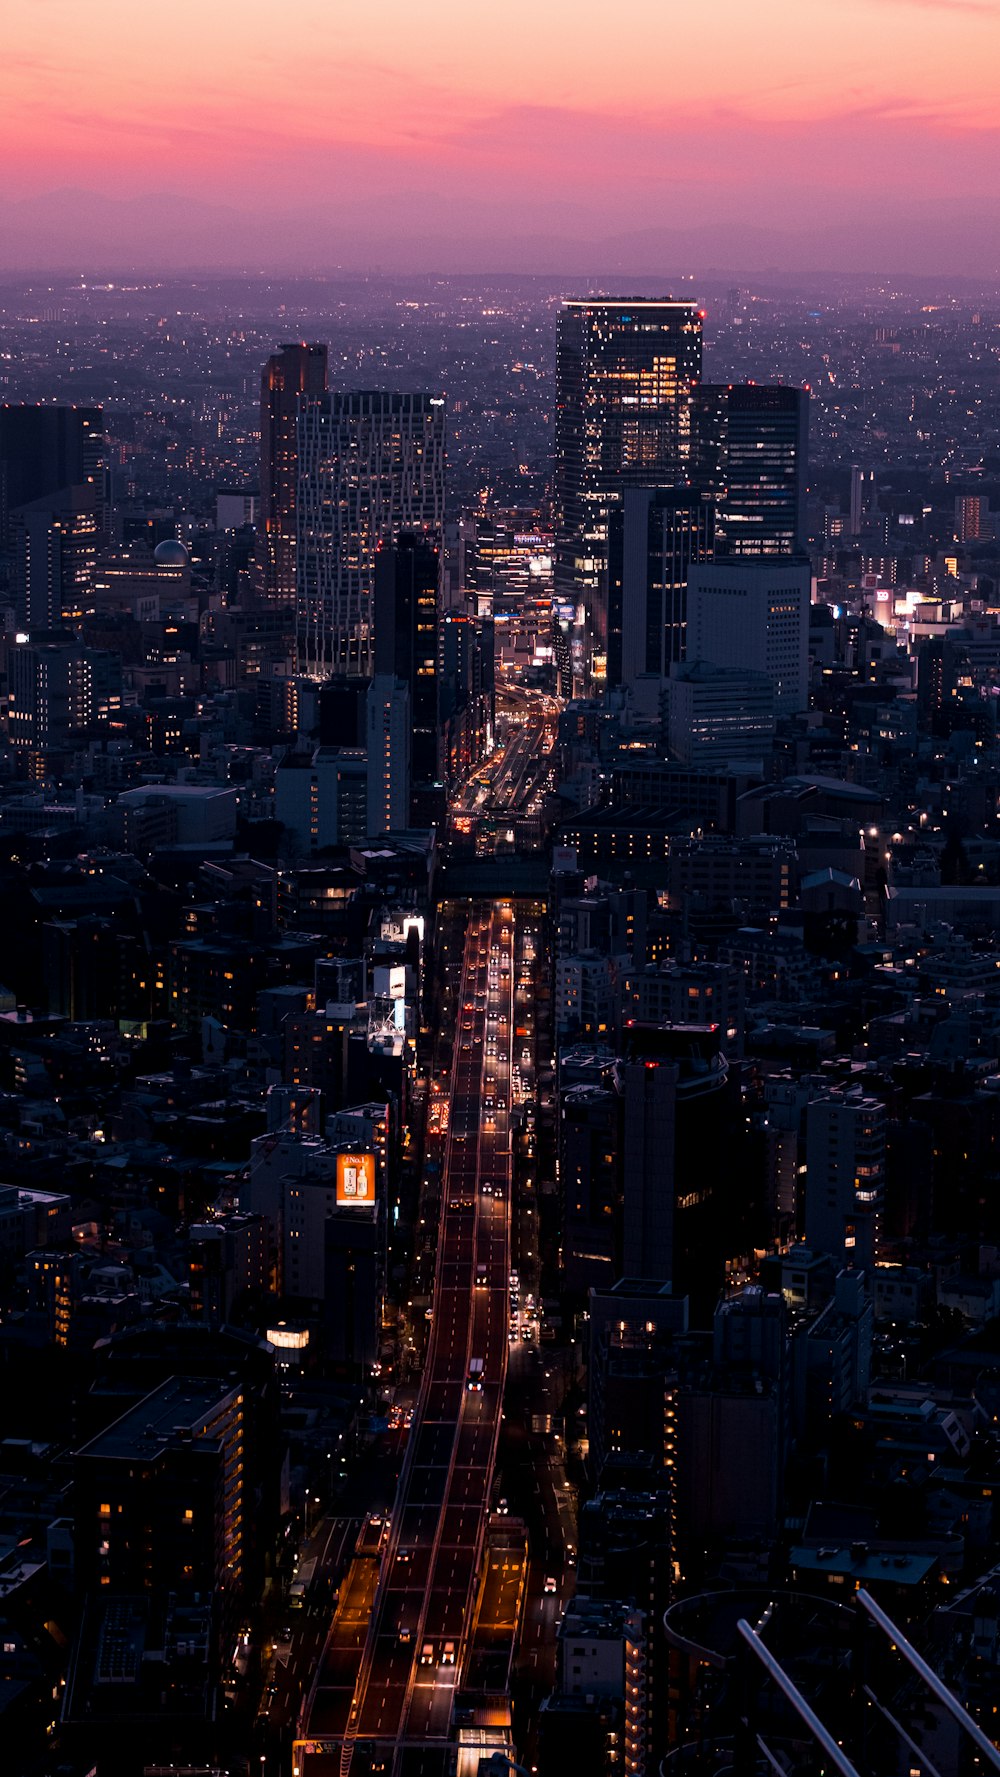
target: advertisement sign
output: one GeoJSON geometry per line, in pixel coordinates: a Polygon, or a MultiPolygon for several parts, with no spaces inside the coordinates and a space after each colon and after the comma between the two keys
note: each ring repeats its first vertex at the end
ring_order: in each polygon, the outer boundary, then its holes
{"type": "Polygon", "coordinates": [[[336,1199],[338,1205],[372,1205],[375,1201],[375,1156],[371,1153],[339,1154],[337,1158],[336,1199]]]}

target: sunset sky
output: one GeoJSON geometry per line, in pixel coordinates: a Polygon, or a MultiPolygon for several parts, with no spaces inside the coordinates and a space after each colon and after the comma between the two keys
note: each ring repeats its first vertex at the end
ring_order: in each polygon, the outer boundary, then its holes
{"type": "MultiPolygon", "coordinates": [[[[1000,125],[1000,0],[685,0],[381,0],[361,6],[305,0],[170,0],[155,6],[120,0],[26,0],[6,10],[0,82],[0,137],[4,175],[0,259],[26,261],[34,229],[53,226],[49,194],[68,190],[118,201],[108,219],[134,217],[144,243],[153,225],[143,200],[163,193],[192,206],[192,259],[212,253],[197,211],[204,205],[228,209],[234,238],[251,215],[260,223],[321,213],[349,247],[353,229],[367,244],[385,230],[447,238],[517,229],[578,240],[642,230],[756,229],[819,236],[907,239],[920,229],[935,270],[954,253],[988,274],[1000,259],[995,213],[1000,125]]],[[[227,223],[219,223],[219,255],[228,253],[227,223]]]]}

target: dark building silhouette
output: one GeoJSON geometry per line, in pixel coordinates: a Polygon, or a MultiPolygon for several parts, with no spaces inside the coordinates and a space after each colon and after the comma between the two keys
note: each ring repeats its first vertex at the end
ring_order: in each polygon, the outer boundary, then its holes
{"type": "Polygon", "coordinates": [[[284,345],[264,366],[261,387],[261,447],[259,563],[261,593],[266,603],[293,606],[296,592],[296,513],[298,468],[297,419],[300,396],[313,397],[324,394],[327,384],[327,345],[297,343],[284,345]]]}
{"type": "Polygon", "coordinates": [[[783,385],[701,385],[694,393],[691,477],[718,501],[717,553],[735,555],[788,555],[802,550],[806,539],[805,506],[808,434],[808,392],[783,385]]]}
{"type": "Polygon", "coordinates": [[[727,1240],[734,1238],[726,1211],[726,1188],[732,1172],[737,1089],[722,1051],[719,1026],[630,1024],[625,1033],[626,1058],[622,1070],[624,1106],[624,1274],[672,1284],[675,1295],[689,1297],[700,1324],[713,1307],[725,1275],[727,1240]]]}
{"type": "Polygon", "coordinates": [[[10,544],[12,514],[19,508],[72,487],[86,489],[102,535],[106,529],[107,467],[103,413],[100,407],[0,405],[0,549],[10,544]]]}
{"type": "Polygon", "coordinates": [[[440,776],[438,752],[439,710],[438,686],[440,549],[435,534],[402,532],[395,543],[387,543],[378,550],[375,566],[375,673],[403,682],[409,691],[410,741],[410,768],[413,784],[433,782],[440,776]]]}
{"type": "Polygon", "coordinates": [[[609,527],[607,679],[610,685],[632,686],[640,674],[668,678],[671,666],[685,659],[687,614],[687,580],[691,564],[714,558],[716,521],[714,502],[693,487],[625,489],[620,505],[611,512],[609,527]]]}

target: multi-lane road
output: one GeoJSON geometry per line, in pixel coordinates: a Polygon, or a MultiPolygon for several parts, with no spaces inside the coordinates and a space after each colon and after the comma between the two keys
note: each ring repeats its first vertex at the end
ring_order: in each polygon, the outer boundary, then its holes
{"type": "Polygon", "coordinates": [[[374,1591],[360,1653],[357,1615],[339,1607],[304,1712],[292,1766],[299,1777],[349,1777],[355,1759],[410,1777],[444,1771],[456,1690],[462,1678],[484,1550],[508,1359],[510,1236],[512,1045],[514,1040],[514,909],[510,903],[472,903],[469,913],[457,1009],[432,1323],[426,1365],[392,1512],[380,1535],[374,1591]]]}

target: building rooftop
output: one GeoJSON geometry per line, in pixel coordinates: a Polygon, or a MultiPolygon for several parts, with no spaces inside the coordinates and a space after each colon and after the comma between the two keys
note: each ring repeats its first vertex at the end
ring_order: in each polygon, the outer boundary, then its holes
{"type": "Polygon", "coordinates": [[[229,1384],[214,1379],[173,1377],[136,1405],[78,1452],[79,1456],[104,1460],[142,1461],[154,1458],[175,1435],[183,1435],[197,1442],[210,1436],[206,1422],[213,1411],[234,1391],[229,1384]]]}

